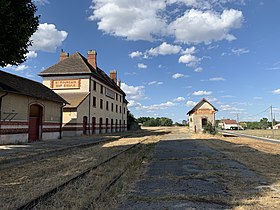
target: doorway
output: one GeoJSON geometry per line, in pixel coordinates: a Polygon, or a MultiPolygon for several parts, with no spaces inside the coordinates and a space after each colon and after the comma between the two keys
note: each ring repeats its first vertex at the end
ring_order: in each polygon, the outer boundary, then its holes
{"type": "Polygon", "coordinates": [[[202,128],[204,129],[206,127],[208,120],[207,122],[207,118],[202,118],[202,128]]]}
{"type": "Polygon", "coordinates": [[[83,119],[83,134],[86,135],[87,133],[87,116],[84,116],[83,119]]]}
{"type": "Polygon", "coordinates": [[[37,141],[41,139],[42,133],[42,116],[43,110],[42,106],[41,106],[37,104],[34,104],[30,106],[29,119],[29,142],[37,141]]]}
{"type": "Polygon", "coordinates": [[[92,134],[95,134],[95,131],[96,119],[95,117],[92,117],[92,134]]]}

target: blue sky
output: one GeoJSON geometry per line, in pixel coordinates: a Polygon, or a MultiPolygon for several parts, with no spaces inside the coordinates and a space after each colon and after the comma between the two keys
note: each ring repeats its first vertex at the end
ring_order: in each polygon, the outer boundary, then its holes
{"type": "Polygon", "coordinates": [[[165,116],[179,122],[187,118],[186,114],[201,98],[206,98],[218,109],[217,118],[230,118],[235,119],[238,113],[240,120],[258,120],[263,117],[270,117],[268,111],[262,112],[272,105],[276,120],[280,120],[280,55],[279,51],[280,43],[279,10],[280,2],[273,0],[139,0],[95,0],[91,1],[43,0],[35,0],[38,9],[37,13],[41,16],[39,28],[32,37],[33,45],[30,49],[27,61],[19,66],[6,66],[5,71],[35,80],[42,81],[37,74],[44,69],[54,65],[59,60],[59,53],[61,49],[72,54],[78,51],[86,57],[89,49],[97,50],[97,65],[107,73],[114,69],[118,71],[118,77],[122,82],[122,87],[127,94],[127,98],[130,103],[129,108],[136,117],[144,116],[159,117],[165,116]]]}

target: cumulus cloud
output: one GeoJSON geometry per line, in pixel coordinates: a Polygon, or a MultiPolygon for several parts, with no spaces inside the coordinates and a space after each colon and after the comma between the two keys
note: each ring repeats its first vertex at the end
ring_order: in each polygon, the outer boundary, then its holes
{"type": "Polygon", "coordinates": [[[229,0],[218,1],[214,0],[209,1],[203,0],[168,0],[164,1],[160,0],[123,0],[119,1],[111,0],[95,0],[91,6],[92,14],[88,19],[92,21],[97,21],[98,29],[108,34],[115,36],[123,37],[129,40],[147,40],[152,41],[156,39],[160,39],[167,36],[173,36],[178,41],[184,43],[207,43],[224,39],[230,41],[231,41],[237,38],[229,32],[232,30],[241,27],[243,20],[243,15],[241,11],[230,9],[226,9],[221,12],[215,12],[212,5],[218,5],[220,9],[222,5],[229,2],[234,3],[237,1],[229,0]],[[176,16],[172,16],[169,10],[170,6],[180,8],[182,3],[188,7],[186,11],[178,9],[176,16]]]}
{"type": "Polygon", "coordinates": [[[149,56],[168,55],[171,54],[176,54],[180,52],[181,48],[181,46],[176,45],[172,45],[165,42],[162,43],[162,44],[157,47],[153,48],[152,48],[145,53],[149,56]]]}
{"type": "Polygon", "coordinates": [[[142,56],[143,53],[138,51],[136,51],[131,53],[130,52],[129,57],[133,58],[142,56]]]}
{"type": "Polygon", "coordinates": [[[159,104],[150,105],[148,106],[144,106],[138,107],[138,109],[143,110],[162,110],[167,109],[176,105],[176,104],[170,101],[167,101],[167,102],[159,104]]]}
{"type": "Polygon", "coordinates": [[[186,100],[184,97],[178,97],[172,101],[176,102],[182,102],[186,100]]]}
{"type": "Polygon", "coordinates": [[[181,55],[178,61],[179,63],[183,63],[187,65],[185,66],[196,66],[196,65],[200,60],[200,59],[193,55],[195,53],[196,49],[195,47],[191,47],[189,48],[185,48],[187,49],[181,52],[182,56],[181,55]]]}
{"type": "Polygon", "coordinates": [[[142,63],[138,63],[138,65],[137,65],[139,69],[146,69],[147,67],[148,66],[142,63]]]}
{"type": "Polygon", "coordinates": [[[36,58],[37,57],[37,53],[34,51],[30,51],[24,56],[28,59],[36,58]]]}
{"type": "Polygon", "coordinates": [[[250,50],[243,48],[240,48],[236,49],[232,49],[231,52],[236,55],[241,56],[239,55],[245,54],[250,52],[250,50]]]}
{"type": "Polygon", "coordinates": [[[277,90],[273,90],[272,93],[275,94],[280,94],[280,89],[275,89],[277,90]]]}
{"type": "Polygon", "coordinates": [[[121,87],[124,92],[125,92],[127,96],[126,96],[128,101],[130,102],[131,100],[136,101],[143,100],[145,97],[145,87],[143,86],[132,86],[128,85],[125,83],[121,83],[121,87]]]}
{"type": "Polygon", "coordinates": [[[172,78],[174,79],[183,78],[181,77],[186,77],[186,75],[179,73],[174,73],[176,74],[172,75],[172,78]]]}
{"type": "Polygon", "coordinates": [[[202,67],[198,67],[197,69],[196,67],[194,71],[197,72],[202,72],[203,70],[203,68],[202,67]]]}
{"type": "Polygon", "coordinates": [[[124,0],[120,1],[108,0],[95,0],[93,5],[91,8],[93,9],[93,13],[88,19],[94,21],[96,20],[98,25],[98,29],[103,31],[111,35],[117,36],[124,37],[129,40],[153,40],[155,36],[163,33],[163,29],[167,27],[164,19],[159,15],[159,11],[166,8],[166,4],[164,1],[158,0],[149,1],[145,0],[124,0]]]}
{"type": "Polygon", "coordinates": [[[8,69],[16,71],[23,71],[29,68],[30,67],[24,64],[17,66],[13,66],[9,64],[5,67],[4,68],[4,69],[8,69]]]}
{"type": "Polygon", "coordinates": [[[221,14],[213,11],[202,11],[195,9],[187,10],[184,15],[178,18],[169,25],[168,28],[170,34],[175,36],[176,40],[183,43],[199,43],[203,42],[206,43],[210,43],[213,41],[217,41],[225,39],[229,41],[235,40],[236,38],[235,36],[229,33],[230,30],[241,27],[243,20],[243,15],[241,11],[236,10],[232,9],[228,10],[224,10],[221,14]]]}
{"type": "Polygon", "coordinates": [[[198,96],[208,95],[211,95],[212,93],[212,91],[203,91],[202,90],[198,91],[193,92],[192,96],[193,95],[198,96]]]}
{"type": "Polygon", "coordinates": [[[198,102],[191,101],[187,101],[186,106],[190,107],[194,107],[197,103],[198,102]]]}
{"type": "Polygon", "coordinates": [[[31,36],[30,41],[31,39],[33,44],[29,48],[30,51],[37,51],[39,50],[49,52],[54,52],[57,48],[57,47],[62,45],[62,43],[67,37],[68,33],[65,31],[59,31],[54,24],[42,23],[44,24],[39,24],[37,31],[31,36]]]}

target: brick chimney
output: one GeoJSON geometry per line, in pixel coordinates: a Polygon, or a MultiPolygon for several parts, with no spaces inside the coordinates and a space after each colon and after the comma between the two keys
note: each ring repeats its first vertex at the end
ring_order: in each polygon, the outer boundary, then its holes
{"type": "Polygon", "coordinates": [[[117,71],[116,70],[112,70],[111,72],[110,70],[110,77],[117,85],[117,71]]]}
{"type": "Polygon", "coordinates": [[[60,53],[60,61],[62,61],[69,57],[69,53],[63,51],[63,48],[60,53]]]}
{"type": "Polygon", "coordinates": [[[89,50],[88,53],[88,62],[96,71],[97,69],[97,64],[96,60],[97,52],[94,50],[89,50]]]}

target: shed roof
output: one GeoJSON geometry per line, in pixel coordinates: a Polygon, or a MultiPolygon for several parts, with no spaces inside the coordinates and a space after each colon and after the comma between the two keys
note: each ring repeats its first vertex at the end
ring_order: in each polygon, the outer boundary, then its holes
{"type": "Polygon", "coordinates": [[[6,72],[0,70],[0,90],[4,92],[8,92],[18,94],[25,95],[36,98],[62,103],[67,103],[67,102],[53,91],[41,83],[25,78],[6,72]]]}
{"type": "Polygon", "coordinates": [[[76,53],[52,66],[48,68],[40,73],[39,72],[39,76],[45,77],[48,76],[71,75],[78,75],[85,74],[93,76],[93,77],[112,88],[120,93],[125,95],[125,94],[121,88],[101,69],[97,67],[97,69],[96,69],[91,65],[90,64],[87,59],[78,52],[76,52],[76,53]]]}
{"type": "Polygon", "coordinates": [[[203,103],[207,103],[212,106],[215,111],[218,111],[218,109],[217,109],[208,101],[204,98],[194,106],[194,107],[186,114],[189,115],[196,111],[200,108],[203,103]]]}
{"type": "Polygon", "coordinates": [[[89,92],[82,92],[78,93],[58,93],[59,95],[67,101],[70,103],[66,105],[65,108],[77,108],[86,98],[89,94],[89,92]]]}

